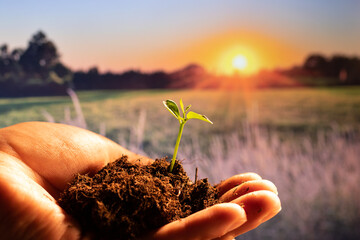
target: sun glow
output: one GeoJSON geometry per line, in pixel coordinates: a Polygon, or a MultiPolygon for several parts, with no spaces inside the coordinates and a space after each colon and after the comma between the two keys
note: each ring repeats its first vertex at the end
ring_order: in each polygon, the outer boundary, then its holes
{"type": "Polygon", "coordinates": [[[247,58],[245,56],[241,55],[238,55],[233,59],[232,64],[233,68],[240,71],[245,70],[248,64],[247,58]]]}
{"type": "Polygon", "coordinates": [[[135,52],[127,57],[126,61],[118,61],[123,58],[120,55],[114,59],[114,64],[120,64],[120,62],[125,62],[146,71],[150,71],[154,69],[163,69],[167,71],[175,71],[185,66],[190,63],[195,63],[201,65],[209,72],[216,75],[223,75],[227,76],[238,75],[250,75],[255,74],[264,69],[284,68],[293,66],[303,57],[302,53],[296,48],[275,38],[270,38],[269,36],[258,33],[246,32],[230,32],[218,33],[214,35],[191,40],[193,42],[183,43],[179,42],[175,48],[168,47],[154,50],[154,54],[146,54],[141,51],[135,52]],[[243,56],[246,60],[246,65],[244,60],[235,60],[238,56],[243,56]]]}
{"type": "Polygon", "coordinates": [[[228,49],[223,50],[222,54],[219,56],[217,68],[221,74],[231,75],[236,74],[252,74],[258,71],[259,69],[260,60],[256,53],[252,49],[248,47],[240,46],[230,46],[228,49]]]}

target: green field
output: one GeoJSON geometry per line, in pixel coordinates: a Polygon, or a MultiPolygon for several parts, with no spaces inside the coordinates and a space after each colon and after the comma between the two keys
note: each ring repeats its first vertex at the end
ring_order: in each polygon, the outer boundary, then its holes
{"type": "MultiPolygon", "coordinates": [[[[222,135],[234,132],[242,132],[244,124],[254,124],[280,133],[303,134],[312,134],[334,128],[344,131],[357,132],[360,125],[360,87],[346,87],[342,88],[312,88],[290,89],[271,89],[248,92],[234,91],[199,91],[195,90],[173,91],[150,90],[146,91],[110,91],[78,92],[82,110],[88,128],[98,133],[101,126],[106,128],[106,135],[115,140],[121,138],[125,141],[129,141],[134,130],[141,127],[143,132],[142,137],[146,146],[157,145],[165,144],[168,138],[175,138],[177,123],[163,106],[161,101],[169,98],[178,101],[181,97],[185,104],[193,104],[193,110],[206,114],[215,124],[211,126],[195,121],[187,126],[184,133],[185,139],[193,132],[203,135],[222,135]]],[[[45,112],[52,116],[56,122],[69,122],[69,118],[73,119],[77,116],[70,97],[43,97],[8,99],[0,99],[0,127],[8,126],[19,122],[39,120],[46,121],[45,112]]]]}
{"type": "Polygon", "coordinates": [[[195,139],[198,143],[202,152],[208,153],[208,146],[214,137],[225,137],[233,133],[244,135],[249,126],[256,126],[278,136],[283,141],[294,141],[303,136],[310,136],[315,139],[319,133],[335,130],[342,134],[358,134],[360,127],[360,87],[346,87],[339,88],[266,89],[248,92],[236,91],[192,90],[177,91],[161,90],[131,91],[109,91],[77,92],[82,113],[78,111],[70,96],[56,97],[42,97],[7,99],[0,99],[0,127],[5,127],[17,123],[27,121],[47,121],[50,115],[53,121],[83,126],[95,132],[101,133],[129,148],[153,156],[171,155],[177,132],[177,120],[163,107],[162,100],[172,99],[178,102],[181,97],[185,104],[192,104],[192,110],[203,113],[213,121],[215,125],[207,125],[198,120],[186,125],[182,142],[190,142],[195,139]],[[86,123],[86,127],[81,122],[81,117],[86,123]]]}

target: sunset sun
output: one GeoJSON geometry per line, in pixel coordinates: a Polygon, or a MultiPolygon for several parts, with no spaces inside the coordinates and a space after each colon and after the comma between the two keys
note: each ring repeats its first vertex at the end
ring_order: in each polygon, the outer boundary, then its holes
{"type": "Polygon", "coordinates": [[[236,70],[241,71],[245,70],[248,65],[248,61],[246,57],[242,55],[237,55],[237,56],[233,58],[232,63],[233,68],[236,70]]]}
{"type": "Polygon", "coordinates": [[[256,51],[254,47],[248,46],[244,44],[240,45],[241,44],[233,44],[229,43],[225,48],[219,50],[219,55],[217,59],[217,64],[216,66],[220,74],[229,75],[237,74],[246,75],[250,75],[258,71],[260,67],[261,62],[259,56],[256,51]]]}

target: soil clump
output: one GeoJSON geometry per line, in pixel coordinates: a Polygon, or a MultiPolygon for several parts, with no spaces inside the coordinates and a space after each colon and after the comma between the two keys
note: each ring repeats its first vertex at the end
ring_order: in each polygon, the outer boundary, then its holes
{"type": "Polygon", "coordinates": [[[205,178],[192,183],[180,163],[176,161],[173,171],[169,173],[169,164],[165,158],[155,160],[151,165],[142,165],[135,163],[131,163],[127,160],[127,156],[123,156],[114,162],[110,163],[93,176],[78,174],[61,195],[59,201],[60,206],[80,223],[82,230],[86,233],[90,232],[97,239],[136,239],[170,222],[183,218],[212,205],[218,203],[218,192],[205,178]]]}

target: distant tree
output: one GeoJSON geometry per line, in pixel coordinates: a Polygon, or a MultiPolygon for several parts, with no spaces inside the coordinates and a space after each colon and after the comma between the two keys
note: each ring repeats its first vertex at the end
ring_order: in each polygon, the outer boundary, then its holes
{"type": "Polygon", "coordinates": [[[94,76],[96,76],[96,78],[99,74],[98,68],[96,67],[92,67],[88,70],[88,74],[94,76]]]}
{"type": "Polygon", "coordinates": [[[18,62],[20,60],[21,56],[24,52],[24,50],[20,48],[18,48],[14,49],[11,53],[11,57],[13,60],[18,62]]]}
{"type": "Polygon", "coordinates": [[[360,83],[360,59],[356,57],[343,59],[341,56],[335,56],[337,57],[332,59],[332,63],[334,67],[335,68],[339,70],[339,80],[340,80],[342,84],[351,85],[357,84],[358,86],[360,83]]]}
{"type": "Polygon", "coordinates": [[[327,74],[331,75],[329,76],[338,77],[340,73],[341,72],[347,71],[349,70],[349,66],[350,60],[348,57],[340,55],[334,55],[329,61],[329,63],[327,69],[327,74]]]}
{"type": "Polygon", "coordinates": [[[3,58],[7,55],[8,50],[8,46],[6,44],[2,44],[4,45],[0,46],[0,57],[3,58]]]}
{"type": "Polygon", "coordinates": [[[319,54],[313,54],[306,58],[302,68],[306,74],[310,74],[313,82],[319,79],[324,82],[325,85],[356,85],[360,84],[360,59],[357,57],[351,57],[344,55],[334,55],[328,58],[326,58],[319,54]]]}
{"type": "Polygon", "coordinates": [[[66,77],[72,74],[72,71],[70,69],[60,62],[57,63],[50,69],[58,75],[56,76],[58,76],[62,78],[66,77]]]}
{"type": "Polygon", "coordinates": [[[0,76],[8,78],[16,72],[13,71],[21,70],[16,66],[17,64],[16,60],[14,60],[13,56],[8,51],[8,47],[5,43],[4,45],[0,46],[0,76]]]}
{"type": "Polygon", "coordinates": [[[55,44],[47,38],[41,30],[32,36],[26,49],[17,48],[10,51],[6,44],[0,46],[0,98],[5,96],[10,97],[27,96],[44,95],[62,95],[66,94],[66,88],[72,85],[72,71],[60,62],[58,53],[55,44]]]}
{"type": "Polygon", "coordinates": [[[305,69],[313,72],[324,73],[326,70],[328,63],[327,59],[323,56],[319,54],[314,54],[307,57],[303,65],[304,70],[305,69]]]}
{"type": "Polygon", "coordinates": [[[7,45],[5,44],[1,46],[0,47],[0,76],[5,74],[6,70],[6,64],[7,66],[6,61],[7,49],[7,45]]]}
{"type": "Polygon", "coordinates": [[[56,47],[54,43],[47,39],[46,35],[41,31],[40,31],[35,34],[29,42],[28,47],[23,53],[20,57],[19,62],[23,69],[27,74],[32,75],[39,77],[44,78],[48,75],[50,68],[57,64],[59,60],[59,55],[58,55],[56,47]]]}

